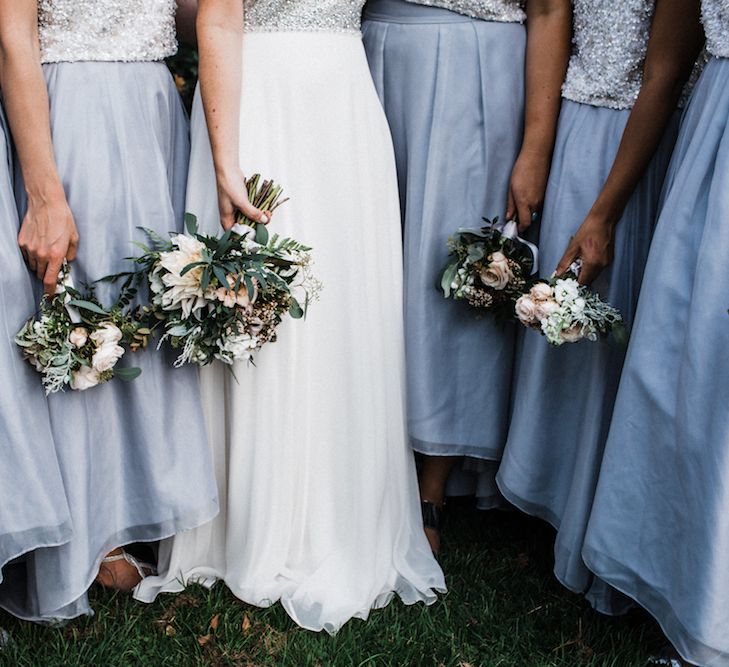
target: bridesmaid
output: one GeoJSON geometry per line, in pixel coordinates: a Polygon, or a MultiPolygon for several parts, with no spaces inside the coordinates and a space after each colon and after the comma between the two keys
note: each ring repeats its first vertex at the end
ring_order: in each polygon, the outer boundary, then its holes
{"type": "Polygon", "coordinates": [[[586,562],[598,575],[645,607],[656,619],[685,660],[708,667],[729,666],[729,569],[725,563],[729,538],[729,355],[729,301],[726,292],[729,251],[729,0],[703,0],[702,9],[710,59],[689,102],[666,182],[664,202],[647,264],[639,304],[583,552],[586,562]]]}
{"type": "MultiPolygon", "coordinates": [[[[24,322],[37,308],[30,277],[17,244],[18,214],[13,193],[13,164],[4,114],[0,109],[0,247],[0,262],[4,268],[3,279],[0,283],[0,306],[4,320],[3,334],[0,338],[0,366],[5,388],[0,393],[0,433],[2,452],[0,459],[0,583],[5,565],[19,556],[36,548],[62,544],[71,537],[71,523],[65,491],[54,448],[47,405],[37,375],[21,357],[12,339],[24,322]]],[[[0,78],[5,79],[5,58],[0,58],[0,78]]]]}
{"type": "MultiPolygon", "coordinates": [[[[576,0],[574,4],[574,50],[563,91],[564,98],[540,235],[541,262],[544,272],[563,271],[578,256],[585,263],[580,278],[621,311],[629,325],[632,321],[663,180],[676,135],[678,118],[675,112],[684,82],[689,76],[702,41],[697,0],[576,0]]],[[[589,600],[600,612],[623,612],[629,602],[599,581],[594,581],[580,556],[625,351],[613,340],[551,348],[537,332],[526,332],[518,364],[511,427],[497,481],[505,497],[524,511],[549,521],[558,531],[555,547],[555,575],[569,590],[588,593],[589,600]]]]}
{"type": "Polygon", "coordinates": [[[459,457],[473,459],[464,466],[481,470],[479,505],[485,509],[500,503],[493,476],[506,438],[515,333],[443,298],[435,287],[447,256],[447,238],[460,227],[479,227],[482,217],[501,215],[506,204],[510,174],[521,145],[524,116],[525,59],[530,65],[526,86],[532,102],[525,111],[532,120],[524,149],[539,154],[544,160],[518,163],[507,216],[518,214],[523,223],[540,212],[559,109],[559,90],[567,63],[570,17],[568,0],[441,0],[420,2],[401,0],[369,0],[365,8],[364,39],[374,81],[389,121],[395,145],[404,229],[406,334],[407,339],[408,423],[411,445],[423,456],[420,484],[423,516],[429,541],[435,553],[440,549],[441,510],[448,476],[459,457]],[[529,18],[529,47],[524,23],[529,18]]]}
{"type": "MultiPolygon", "coordinates": [[[[126,268],[123,258],[132,252],[132,240],[144,240],[139,224],[163,233],[181,227],[189,147],[186,117],[164,59],[175,52],[175,0],[148,0],[142,4],[119,0],[0,0],[0,39],[2,43],[4,92],[24,180],[25,215],[18,238],[29,265],[49,292],[53,290],[61,263],[78,253],[72,267],[77,285],[126,268]]],[[[38,621],[69,618],[90,613],[86,592],[96,578],[103,584],[129,590],[149,571],[120,547],[136,541],[155,541],[210,520],[217,513],[216,490],[194,369],[174,370],[162,354],[147,352],[121,361],[141,366],[143,373],[133,384],[117,381],[83,392],[68,392],[49,397],[51,423],[73,523],[73,538],[62,547],[38,549],[12,568],[0,590],[0,605],[20,617],[38,621]]],[[[105,286],[98,294],[105,303],[113,299],[113,287],[105,286]]]]}

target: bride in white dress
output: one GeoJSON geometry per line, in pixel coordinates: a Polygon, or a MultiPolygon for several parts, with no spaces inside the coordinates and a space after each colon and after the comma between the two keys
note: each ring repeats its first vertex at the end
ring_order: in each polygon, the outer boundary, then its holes
{"type": "Polygon", "coordinates": [[[388,127],[370,76],[358,28],[363,0],[201,0],[198,20],[201,83],[192,118],[192,149],[187,209],[197,215],[204,232],[215,233],[231,225],[234,206],[254,216],[264,215],[243,199],[243,176],[258,172],[282,185],[291,200],[276,212],[271,229],[313,246],[314,271],[324,288],[304,321],[284,323],[278,341],[258,354],[255,366],[236,367],[237,382],[223,366],[206,367],[202,372],[203,395],[220,490],[221,514],[212,523],[169,540],[160,547],[160,576],[145,579],[135,593],[140,600],[151,601],[161,591],[179,591],[192,580],[209,586],[222,579],[237,597],[248,603],[265,607],[279,600],[293,619],[304,628],[335,632],[352,617],[366,618],[371,609],[384,606],[397,594],[406,603],[433,602],[446,584],[424,536],[413,460],[405,430],[401,233],[394,158],[388,127]]]}

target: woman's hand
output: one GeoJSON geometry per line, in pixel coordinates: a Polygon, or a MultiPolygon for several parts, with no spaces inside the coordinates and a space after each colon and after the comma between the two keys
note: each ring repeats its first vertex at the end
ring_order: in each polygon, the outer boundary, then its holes
{"type": "Polygon", "coordinates": [[[79,237],[72,213],[63,195],[37,201],[30,197],[27,213],[21,226],[18,238],[19,245],[28,265],[43,282],[45,294],[51,295],[55,293],[59,275],[65,260],[71,261],[75,259],[79,241],[79,237]]]}
{"type": "Polygon", "coordinates": [[[550,160],[548,156],[522,151],[518,157],[512,171],[508,194],[506,220],[517,219],[519,232],[524,232],[541,214],[550,166],[550,160]]]}
{"type": "Polygon", "coordinates": [[[567,271],[575,260],[580,259],[582,263],[578,278],[578,282],[583,285],[589,285],[599,276],[601,272],[611,264],[614,254],[615,232],[615,224],[606,219],[591,212],[582,224],[575,235],[571,240],[556,270],[556,275],[562,275],[567,271]]]}
{"type": "Polygon", "coordinates": [[[221,225],[226,231],[232,228],[236,223],[236,212],[239,211],[252,220],[267,224],[271,217],[271,213],[262,211],[251,204],[248,197],[245,177],[240,169],[232,170],[224,176],[218,176],[218,194],[221,225]]]}

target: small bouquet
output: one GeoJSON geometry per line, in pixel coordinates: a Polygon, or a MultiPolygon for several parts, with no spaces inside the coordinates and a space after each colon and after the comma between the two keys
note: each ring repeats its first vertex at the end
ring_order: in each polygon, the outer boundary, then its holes
{"type": "Polygon", "coordinates": [[[449,260],[442,274],[441,287],[445,297],[467,301],[472,307],[491,310],[503,319],[513,319],[513,305],[526,288],[531,275],[537,271],[537,251],[535,247],[518,237],[515,222],[499,223],[498,218],[492,222],[484,218],[487,225],[479,230],[460,230],[448,240],[449,260]]]}
{"type": "MultiPolygon", "coordinates": [[[[186,215],[186,234],[172,234],[168,241],[146,229],[153,247],[141,246],[145,254],[133,259],[139,268],[136,272],[111,276],[111,281],[126,277],[125,288],[133,284],[148,283],[151,303],[143,308],[140,317],[152,331],[161,327],[160,345],[165,342],[181,351],[175,363],[177,367],[190,363],[205,365],[217,360],[229,365],[242,360],[252,361],[254,354],[266,344],[276,340],[278,327],[286,314],[295,319],[302,318],[321,287],[310,272],[310,248],[292,239],[269,234],[265,225],[249,220],[240,213],[236,226],[219,237],[205,235],[199,232],[196,217],[186,215]]],[[[260,182],[260,176],[256,175],[247,181],[249,199],[254,206],[271,213],[284,202],[280,200],[282,190],[269,181],[260,182]]]]}
{"type": "Polygon", "coordinates": [[[517,300],[514,307],[515,313],[521,323],[542,333],[551,345],[560,346],[565,343],[573,343],[584,339],[595,341],[612,333],[619,343],[627,342],[627,333],[620,312],[600,299],[598,295],[578,283],[579,263],[575,263],[566,274],[546,280],[540,280],[533,284],[530,289],[517,300]]]}
{"type": "Polygon", "coordinates": [[[141,374],[140,368],[116,368],[117,363],[128,349],[136,350],[144,346],[149,331],[139,322],[124,312],[124,303],[118,302],[112,309],[106,310],[96,299],[92,290],[82,293],[73,287],[68,267],[64,267],[57,293],[53,297],[44,296],[41,301],[39,313],[29,319],[15,337],[15,342],[22,350],[23,356],[42,376],[42,381],[47,395],[63,390],[68,386],[73,390],[85,390],[115,378],[132,380],[141,374]]]}

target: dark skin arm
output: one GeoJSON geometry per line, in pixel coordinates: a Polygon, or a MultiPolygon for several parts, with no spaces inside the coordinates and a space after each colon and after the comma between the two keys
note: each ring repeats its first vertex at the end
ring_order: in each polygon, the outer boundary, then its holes
{"type": "Polygon", "coordinates": [[[612,261],[614,252],[615,229],[629,201],[650,163],[663,137],[704,42],[704,38],[700,23],[700,0],[659,0],[653,21],[644,69],[643,85],[627,124],[613,166],[600,194],[586,218],[569,244],[565,253],[556,270],[557,275],[564,273],[577,258],[583,260],[578,282],[590,285],[612,261]]]}
{"type": "Polygon", "coordinates": [[[75,258],[79,237],[55,164],[50,127],[48,94],[40,62],[40,52],[37,29],[37,0],[0,0],[0,75],[7,114],[19,157],[28,200],[28,210],[22,222],[18,240],[22,252],[29,266],[43,282],[45,292],[51,294],[55,292],[58,276],[65,259],[70,261],[75,258]]]}
{"type": "Polygon", "coordinates": [[[509,189],[506,216],[507,221],[517,217],[520,232],[530,226],[532,213],[541,212],[550,166],[561,102],[561,89],[570,55],[572,14],[569,0],[527,0],[527,25],[525,130],[521,150],[513,168],[509,189]]]}

